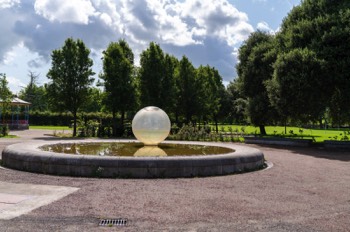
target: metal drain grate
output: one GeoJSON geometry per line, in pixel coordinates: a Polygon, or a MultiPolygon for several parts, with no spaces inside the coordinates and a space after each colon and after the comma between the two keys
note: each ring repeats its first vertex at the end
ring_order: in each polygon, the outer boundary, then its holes
{"type": "Polygon", "coordinates": [[[120,218],[118,219],[101,219],[99,223],[99,226],[127,226],[127,221],[129,220],[120,218]]]}

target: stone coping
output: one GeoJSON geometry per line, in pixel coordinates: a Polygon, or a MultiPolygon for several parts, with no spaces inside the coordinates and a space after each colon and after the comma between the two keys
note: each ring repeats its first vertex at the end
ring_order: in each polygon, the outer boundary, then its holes
{"type": "Polygon", "coordinates": [[[350,141],[345,141],[329,140],[325,140],[323,144],[326,149],[343,150],[349,150],[350,148],[350,141]]]}
{"type": "Polygon", "coordinates": [[[169,141],[163,143],[175,143],[217,146],[230,148],[236,151],[231,153],[215,155],[195,156],[148,157],[126,157],[104,156],[78,155],[63,154],[39,150],[39,147],[47,144],[68,143],[109,142],[138,142],[134,140],[87,139],[83,141],[71,140],[45,141],[33,141],[19,144],[15,144],[8,146],[3,150],[2,157],[3,166],[14,169],[31,172],[55,175],[88,177],[125,178],[167,178],[188,177],[225,175],[234,173],[238,173],[260,169],[264,166],[264,155],[260,150],[245,146],[228,143],[169,141]]]}
{"type": "Polygon", "coordinates": [[[308,147],[312,145],[312,139],[307,139],[289,138],[269,137],[261,137],[249,136],[245,136],[244,138],[244,142],[247,144],[257,144],[276,145],[287,146],[291,146],[308,147]]]}

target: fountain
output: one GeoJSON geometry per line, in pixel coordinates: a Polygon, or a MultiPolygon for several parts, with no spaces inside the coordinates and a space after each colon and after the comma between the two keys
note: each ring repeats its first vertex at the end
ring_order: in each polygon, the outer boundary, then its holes
{"type": "Polygon", "coordinates": [[[140,110],[135,116],[132,122],[132,129],[135,136],[140,142],[133,140],[113,140],[97,139],[77,140],[39,141],[34,141],[23,143],[19,146],[15,144],[8,146],[3,150],[2,157],[3,166],[19,170],[46,174],[93,177],[117,177],[140,178],[161,178],[207,176],[225,175],[261,169],[264,165],[264,157],[262,152],[258,149],[227,143],[195,142],[164,141],[169,134],[171,125],[168,115],[158,107],[149,106],[140,110]]]}
{"type": "Polygon", "coordinates": [[[132,122],[132,130],[135,137],[145,145],[150,145],[157,146],[161,142],[165,140],[168,136],[170,132],[171,126],[170,120],[167,114],[161,109],[153,106],[149,106],[142,109],[136,113],[132,122]]]}

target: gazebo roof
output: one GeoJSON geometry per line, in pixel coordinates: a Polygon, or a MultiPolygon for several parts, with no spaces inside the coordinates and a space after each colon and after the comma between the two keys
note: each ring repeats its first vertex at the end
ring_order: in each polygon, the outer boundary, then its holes
{"type": "MultiPolygon", "coordinates": [[[[10,103],[12,105],[30,105],[32,104],[28,102],[23,100],[16,97],[12,98],[12,99],[10,103]]],[[[0,103],[3,103],[2,99],[0,97],[0,103]]]]}

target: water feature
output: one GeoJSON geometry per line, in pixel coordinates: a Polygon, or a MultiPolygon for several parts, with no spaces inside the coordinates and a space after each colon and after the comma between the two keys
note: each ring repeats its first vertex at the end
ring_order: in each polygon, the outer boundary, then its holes
{"type": "Polygon", "coordinates": [[[151,145],[156,146],[167,138],[170,132],[171,127],[171,123],[169,118],[167,114],[161,109],[153,106],[149,106],[144,108],[137,112],[132,121],[132,129],[133,133],[137,139],[145,145],[151,145]]]}
{"type": "Polygon", "coordinates": [[[260,150],[230,143],[164,141],[170,131],[170,120],[166,113],[157,107],[151,106],[140,110],[135,116],[132,123],[132,128],[136,138],[143,143],[132,140],[110,140],[100,139],[78,140],[35,141],[7,146],[2,152],[2,162],[5,167],[25,171],[57,175],[96,177],[160,178],[207,176],[225,175],[235,173],[258,170],[264,167],[264,155],[260,150]]]}
{"type": "Polygon", "coordinates": [[[126,156],[130,157],[135,156],[148,156],[152,157],[163,156],[188,156],[211,155],[225,154],[234,152],[234,150],[229,148],[224,147],[212,146],[188,144],[160,144],[157,146],[145,146],[141,143],[136,143],[132,142],[126,143],[125,142],[115,143],[99,142],[101,143],[74,143],[52,144],[42,146],[40,149],[44,151],[77,155],[89,155],[125,157],[126,156]]]}

